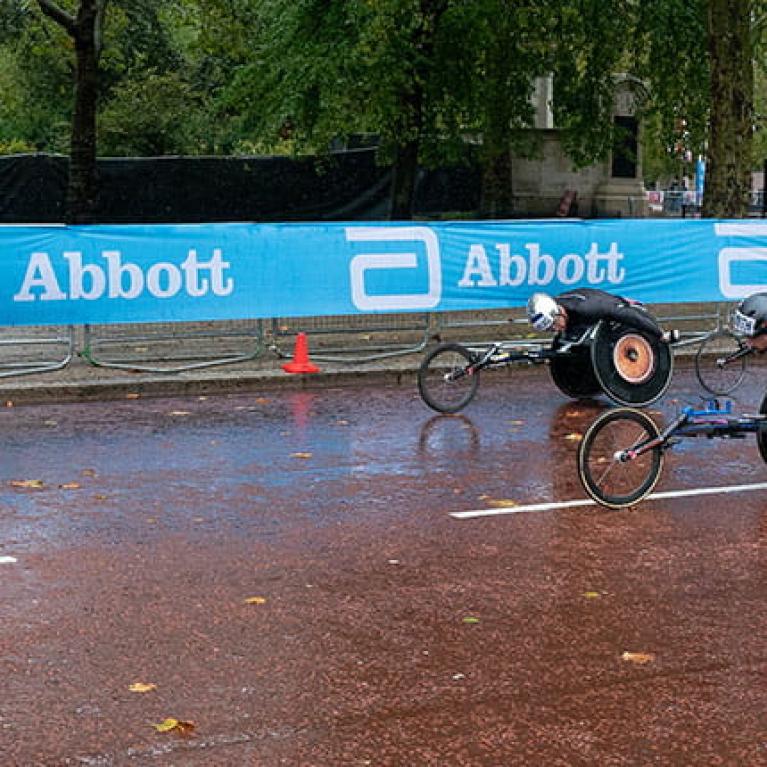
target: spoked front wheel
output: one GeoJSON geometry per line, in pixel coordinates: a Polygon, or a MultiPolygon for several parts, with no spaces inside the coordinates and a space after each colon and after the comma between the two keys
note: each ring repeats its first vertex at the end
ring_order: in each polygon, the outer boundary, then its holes
{"type": "Polygon", "coordinates": [[[597,502],[610,508],[624,508],[639,502],[652,491],[661,473],[663,462],[663,454],[660,444],[636,455],[636,449],[659,437],[659,430],[653,420],[644,413],[633,409],[621,408],[608,411],[598,418],[590,427],[579,445],[577,458],[579,476],[585,490],[597,502]]]}
{"type": "Polygon", "coordinates": [[[743,380],[747,364],[746,355],[737,356],[746,349],[745,344],[728,330],[719,330],[705,337],[698,350],[695,359],[695,370],[698,380],[704,389],[714,395],[727,395],[739,387],[743,380]]]}
{"type": "Polygon", "coordinates": [[[455,343],[447,343],[436,347],[427,354],[419,368],[417,380],[420,394],[425,403],[439,413],[455,413],[461,410],[473,399],[479,384],[479,371],[474,371],[475,358],[466,347],[455,343]]]}

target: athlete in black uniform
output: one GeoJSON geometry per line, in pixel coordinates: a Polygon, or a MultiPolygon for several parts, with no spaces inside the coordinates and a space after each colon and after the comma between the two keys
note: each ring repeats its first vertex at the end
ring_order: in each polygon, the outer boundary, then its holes
{"type": "Polygon", "coordinates": [[[534,293],[527,302],[528,319],[537,330],[551,330],[558,333],[570,335],[582,332],[587,327],[603,319],[612,320],[645,333],[652,338],[668,343],[678,340],[679,334],[677,330],[663,331],[655,319],[641,304],[594,288],[579,288],[552,297],[544,293],[534,293]]]}

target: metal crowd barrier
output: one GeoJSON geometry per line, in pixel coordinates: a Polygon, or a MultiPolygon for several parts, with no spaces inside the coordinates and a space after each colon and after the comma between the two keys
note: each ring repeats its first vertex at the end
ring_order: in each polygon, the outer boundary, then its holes
{"type": "Polygon", "coordinates": [[[416,353],[425,350],[433,331],[432,314],[394,314],[338,316],[303,318],[276,318],[271,321],[271,341],[270,348],[279,358],[288,358],[293,354],[294,341],[298,333],[304,333],[312,339],[312,358],[321,362],[359,363],[416,353]]]}
{"type": "MultiPolygon", "coordinates": [[[[312,357],[318,361],[352,364],[420,353],[431,343],[448,340],[474,345],[504,340],[535,344],[551,338],[532,331],[521,308],[488,311],[324,317],[196,323],[163,323],[100,325],[87,325],[81,328],[81,357],[94,366],[158,373],[173,373],[255,360],[270,351],[287,360],[293,353],[297,333],[306,333],[312,345],[312,357]]],[[[67,366],[77,352],[75,327],[41,327],[0,328],[0,378],[59,370],[67,366]]],[[[681,349],[697,345],[709,334],[726,326],[732,303],[654,305],[648,308],[665,328],[676,327],[681,331],[681,339],[675,346],[681,349]]]]}
{"type": "Polygon", "coordinates": [[[172,373],[254,360],[265,352],[262,320],[242,321],[195,323],[150,323],[138,325],[86,325],[84,329],[84,344],[80,355],[94,366],[158,373],[172,373]]]}
{"type": "Polygon", "coordinates": [[[0,378],[53,371],[61,369],[68,365],[75,353],[75,335],[74,328],[70,326],[30,326],[15,328],[3,328],[0,332],[0,378]]]}

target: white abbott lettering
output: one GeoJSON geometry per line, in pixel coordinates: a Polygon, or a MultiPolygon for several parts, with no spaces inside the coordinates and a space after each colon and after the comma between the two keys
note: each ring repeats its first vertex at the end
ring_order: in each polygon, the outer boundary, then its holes
{"type": "Polygon", "coordinates": [[[171,298],[184,289],[189,296],[198,298],[212,293],[217,296],[227,296],[234,292],[234,279],[225,274],[232,264],[223,260],[221,248],[214,248],[209,261],[200,261],[196,250],[190,250],[180,266],[170,262],[161,262],[150,265],[145,273],[139,264],[123,261],[119,250],[104,250],[100,255],[107,263],[103,266],[83,261],[83,254],[77,250],[61,253],[68,266],[68,293],[62,292],[48,252],[35,252],[30,255],[22,285],[13,298],[14,301],[89,300],[96,300],[105,296],[111,299],[134,299],[140,297],[145,291],[158,298],[171,298]]]}
{"type": "Polygon", "coordinates": [[[567,254],[558,261],[556,273],[558,280],[564,284],[573,284],[582,279],[585,268],[583,260],[578,254],[567,254]]]}
{"type": "Polygon", "coordinates": [[[152,295],[158,298],[168,298],[176,295],[181,288],[182,284],[182,280],[180,270],[173,263],[162,262],[151,265],[147,275],[147,288],[152,295]],[[162,286],[163,279],[162,278],[163,273],[167,276],[165,277],[166,287],[162,286]]]}
{"type": "Polygon", "coordinates": [[[585,277],[587,284],[596,285],[607,283],[620,284],[625,278],[625,269],[620,263],[624,256],[618,251],[618,242],[612,242],[607,253],[600,253],[598,243],[592,243],[587,254],[568,253],[558,258],[543,252],[539,243],[528,243],[523,246],[528,252],[527,258],[511,252],[510,243],[495,243],[498,256],[498,279],[496,283],[493,265],[484,247],[480,244],[471,244],[465,264],[463,275],[457,284],[461,287],[519,286],[523,284],[542,286],[548,285],[556,280],[563,285],[571,285],[581,282],[585,277]]]}
{"type": "MultiPolygon", "coordinates": [[[[205,278],[200,278],[199,272],[201,268],[209,267],[213,262],[206,264],[199,263],[197,259],[197,250],[191,249],[181,267],[185,275],[185,287],[187,292],[190,296],[197,297],[205,295],[208,291],[209,285],[209,280],[205,278]]],[[[214,251],[214,259],[216,253],[220,253],[220,251],[214,251]]]]}
{"type": "Polygon", "coordinates": [[[106,287],[106,279],[103,270],[95,264],[82,264],[82,252],[64,252],[63,256],[69,263],[69,295],[71,299],[95,300],[102,296],[106,287]],[[90,287],[86,289],[85,284],[86,278],[90,281],[90,287]]]}
{"type": "Polygon", "coordinates": [[[224,280],[224,271],[230,267],[230,263],[223,261],[221,248],[214,248],[211,260],[206,264],[201,264],[201,268],[209,268],[211,273],[211,287],[214,294],[218,296],[225,296],[231,294],[234,288],[234,283],[233,278],[229,277],[224,280]]]}
{"type": "Polygon", "coordinates": [[[121,255],[119,251],[104,251],[101,256],[107,260],[109,291],[109,298],[121,298],[132,299],[137,297],[142,293],[144,286],[144,278],[142,270],[134,263],[121,264],[121,255]],[[124,286],[124,277],[128,278],[128,286],[124,286]]]}
{"type": "Polygon", "coordinates": [[[491,267],[484,247],[480,245],[471,245],[466,263],[463,276],[458,285],[462,287],[472,287],[475,285],[482,287],[494,286],[498,284],[493,276],[491,267]]]}
{"type": "Polygon", "coordinates": [[[555,274],[556,267],[553,257],[547,254],[540,255],[540,246],[536,243],[529,243],[524,246],[530,253],[529,264],[529,284],[534,285],[544,285],[548,284],[552,281],[555,274]],[[543,274],[540,273],[541,265],[543,268],[543,274]]]}
{"type": "Polygon", "coordinates": [[[61,291],[48,254],[43,252],[36,252],[31,254],[21,288],[13,297],[13,301],[34,301],[37,296],[32,292],[32,288],[40,288],[40,293],[39,297],[41,301],[62,300],[67,298],[66,294],[61,291]]]}
{"type": "Polygon", "coordinates": [[[598,284],[606,281],[615,284],[622,282],[625,276],[625,269],[618,266],[618,262],[623,258],[623,254],[618,252],[616,242],[612,242],[608,253],[600,255],[597,243],[592,243],[591,248],[585,256],[587,263],[587,279],[590,284],[598,284]],[[600,266],[599,261],[607,261],[606,266],[600,266]]]}
{"type": "Polygon", "coordinates": [[[499,284],[503,286],[517,286],[523,283],[526,277],[527,271],[527,264],[522,256],[515,254],[511,254],[510,244],[506,243],[500,243],[495,245],[499,253],[499,284]],[[512,268],[514,271],[514,277],[512,277],[512,268]]]}

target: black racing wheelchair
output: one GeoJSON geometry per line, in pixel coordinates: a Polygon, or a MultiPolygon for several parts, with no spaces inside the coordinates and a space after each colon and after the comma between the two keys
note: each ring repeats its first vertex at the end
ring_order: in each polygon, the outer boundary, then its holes
{"type": "Polygon", "coordinates": [[[549,346],[541,341],[505,341],[475,346],[456,343],[443,343],[428,351],[418,371],[418,387],[421,397],[428,406],[440,413],[456,413],[468,405],[476,394],[482,371],[516,365],[548,364],[553,382],[566,396],[576,399],[588,398],[604,394],[620,406],[643,407],[659,399],[669,387],[673,371],[673,356],[669,346],[640,331],[611,320],[600,320],[593,324],[564,335],[556,335],[549,346]]]}

